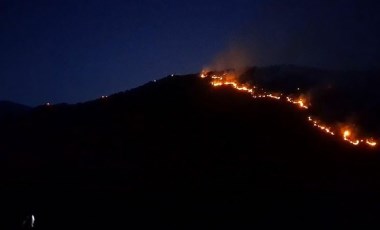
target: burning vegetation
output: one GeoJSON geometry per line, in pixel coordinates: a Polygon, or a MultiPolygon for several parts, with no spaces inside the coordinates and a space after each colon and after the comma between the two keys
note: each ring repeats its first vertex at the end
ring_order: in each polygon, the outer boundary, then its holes
{"type": "MultiPolygon", "coordinates": [[[[228,86],[240,91],[246,92],[252,95],[253,99],[267,98],[281,101],[285,103],[295,104],[297,108],[305,110],[309,109],[311,105],[307,97],[300,95],[295,96],[293,95],[284,95],[283,93],[279,93],[269,92],[262,88],[250,85],[244,84],[239,83],[237,75],[234,71],[224,71],[216,72],[202,71],[200,77],[204,79],[210,79],[210,82],[213,87],[228,86]]],[[[363,137],[358,135],[351,126],[347,125],[328,125],[321,121],[316,119],[311,116],[308,116],[308,121],[316,128],[329,135],[334,136],[340,137],[344,141],[353,145],[357,146],[362,145],[366,145],[372,147],[376,147],[377,143],[374,138],[370,137],[363,137]]]]}

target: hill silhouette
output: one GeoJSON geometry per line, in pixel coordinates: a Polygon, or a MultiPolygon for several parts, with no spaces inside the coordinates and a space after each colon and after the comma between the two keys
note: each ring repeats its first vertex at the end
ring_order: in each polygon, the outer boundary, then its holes
{"type": "Polygon", "coordinates": [[[32,109],[29,107],[25,105],[20,104],[8,101],[0,101],[0,120],[12,118],[17,117],[22,115],[32,109]]]}
{"type": "Polygon", "coordinates": [[[217,227],[236,227],[247,224],[270,226],[281,226],[288,224],[305,226],[334,226],[346,223],[360,217],[370,220],[375,217],[363,212],[356,212],[364,209],[373,214],[374,203],[370,195],[380,191],[379,151],[367,148],[356,148],[340,140],[327,136],[310,126],[306,119],[307,115],[290,104],[286,104],[271,100],[253,100],[249,94],[228,87],[212,88],[208,81],[193,75],[167,77],[128,91],[84,103],[73,105],[40,106],[21,117],[7,119],[1,123],[0,170],[3,209],[7,214],[3,216],[2,229],[15,228],[23,216],[33,213],[36,217],[36,229],[142,228],[163,226],[176,228],[217,227]]]}

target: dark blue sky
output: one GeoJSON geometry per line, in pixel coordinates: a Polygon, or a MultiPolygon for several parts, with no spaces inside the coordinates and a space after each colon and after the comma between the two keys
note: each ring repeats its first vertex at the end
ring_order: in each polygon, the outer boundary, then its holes
{"type": "Polygon", "coordinates": [[[134,87],[153,79],[160,78],[172,73],[182,74],[196,72],[211,62],[229,47],[238,47],[252,57],[247,63],[260,65],[283,64],[287,63],[332,68],[380,68],[379,4],[375,1],[333,1],[267,0],[174,1],[76,0],[0,0],[0,100],[9,100],[30,105],[35,105],[47,102],[58,103],[63,102],[74,103],[92,99],[134,87]]]}

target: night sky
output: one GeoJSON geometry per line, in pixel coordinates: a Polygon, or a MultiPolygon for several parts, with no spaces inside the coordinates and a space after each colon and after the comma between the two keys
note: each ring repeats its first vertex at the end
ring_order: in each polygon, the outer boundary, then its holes
{"type": "Polygon", "coordinates": [[[251,57],[245,63],[253,65],[291,64],[340,69],[378,69],[380,65],[380,5],[377,1],[353,0],[330,1],[272,0],[166,1],[82,0],[0,0],[0,100],[9,100],[33,106],[47,102],[56,103],[76,103],[132,88],[154,79],[161,78],[172,73],[181,74],[198,72],[228,50],[238,48],[251,57]]]}

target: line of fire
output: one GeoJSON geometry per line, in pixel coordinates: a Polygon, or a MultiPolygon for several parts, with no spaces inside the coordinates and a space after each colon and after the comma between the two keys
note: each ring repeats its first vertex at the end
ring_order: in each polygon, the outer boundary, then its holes
{"type": "MultiPolygon", "coordinates": [[[[285,103],[290,103],[296,105],[296,107],[300,109],[307,110],[311,106],[307,99],[301,96],[297,97],[293,97],[289,95],[285,95],[281,93],[277,93],[269,92],[261,88],[255,86],[251,86],[244,84],[239,83],[235,73],[231,71],[215,72],[202,71],[200,75],[201,78],[211,78],[210,82],[213,87],[229,86],[237,90],[246,92],[252,95],[253,99],[267,98],[275,100],[283,101],[285,103]]],[[[342,140],[355,146],[366,145],[374,148],[377,146],[377,142],[375,138],[369,137],[362,137],[355,133],[353,129],[348,125],[329,125],[319,120],[312,117],[313,116],[308,116],[307,119],[314,127],[331,136],[335,136],[341,138],[342,140]]]]}

